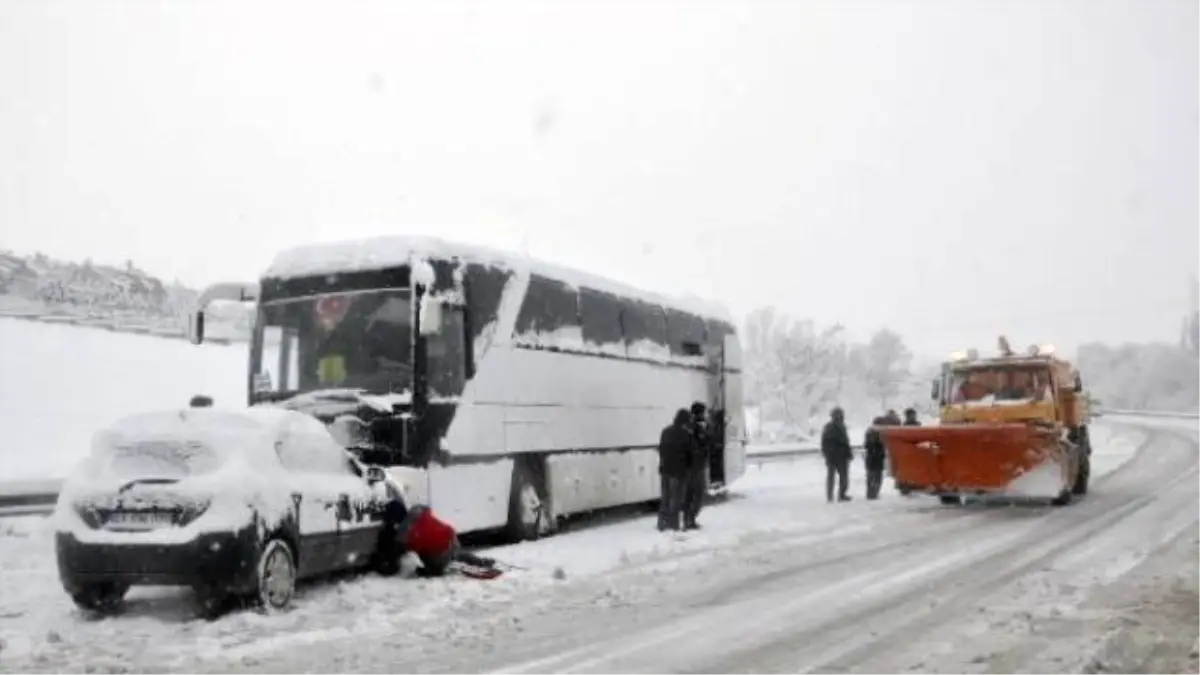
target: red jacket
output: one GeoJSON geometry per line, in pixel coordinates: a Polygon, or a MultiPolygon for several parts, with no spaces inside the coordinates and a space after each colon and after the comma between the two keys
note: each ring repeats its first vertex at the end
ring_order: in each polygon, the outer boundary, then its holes
{"type": "Polygon", "coordinates": [[[456,531],[451,526],[435,517],[430,509],[424,508],[418,513],[407,531],[405,542],[405,548],[421,557],[435,557],[443,555],[452,549],[456,536],[456,531]]]}

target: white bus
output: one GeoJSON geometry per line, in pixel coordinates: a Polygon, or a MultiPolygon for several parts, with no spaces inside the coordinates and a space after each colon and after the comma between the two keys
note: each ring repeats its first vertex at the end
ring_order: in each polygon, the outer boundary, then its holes
{"type": "Polygon", "coordinates": [[[191,322],[191,340],[198,344],[204,340],[204,311],[213,300],[257,302],[248,373],[248,405],[276,405],[307,412],[330,424],[359,419],[377,450],[365,460],[386,465],[414,499],[428,503],[463,532],[504,529],[513,540],[533,538],[554,530],[562,516],[657,499],[660,495],[656,448],[661,431],[680,409],[702,401],[713,411],[719,447],[708,470],[711,489],[721,489],[744,473],[745,441],[740,352],[736,329],[726,313],[698,302],[670,299],[570,269],[488,249],[425,238],[392,237],[301,247],[279,253],[257,284],[218,284],[203,292],[191,322]]]}

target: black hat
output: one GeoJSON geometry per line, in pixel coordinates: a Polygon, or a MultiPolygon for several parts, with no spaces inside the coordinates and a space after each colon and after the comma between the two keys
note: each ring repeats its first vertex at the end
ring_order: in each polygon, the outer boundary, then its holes
{"type": "Polygon", "coordinates": [[[697,416],[703,415],[706,411],[706,406],[704,403],[697,401],[692,404],[690,408],[691,414],[697,416]]]}

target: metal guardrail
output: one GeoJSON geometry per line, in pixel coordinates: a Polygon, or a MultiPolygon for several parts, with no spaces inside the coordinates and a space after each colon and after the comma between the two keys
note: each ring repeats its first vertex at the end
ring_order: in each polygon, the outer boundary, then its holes
{"type": "MultiPolygon", "coordinates": [[[[0,518],[22,516],[48,515],[53,512],[61,481],[41,481],[6,487],[0,485],[0,518]]],[[[819,454],[820,450],[815,444],[791,443],[776,444],[752,444],[747,447],[746,464],[757,466],[777,462],[792,461],[804,457],[819,454]]],[[[1200,419],[1200,413],[1104,409],[1099,412],[1103,415],[1177,419],[1200,419]]],[[[851,446],[857,451],[863,449],[860,444],[851,446]]]]}
{"type": "Polygon", "coordinates": [[[1099,412],[1103,415],[1132,416],[1154,418],[1181,419],[1195,419],[1200,420],[1200,412],[1178,412],[1156,411],[1121,410],[1115,409],[1103,409],[1099,412]]]}
{"type": "Polygon", "coordinates": [[[9,517],[35,515],[49,515],[53,510],[62,482],[61,480],[43,480],[41,481],[23,481],[18,483],[0,484],[0,518],[9,517]]]}

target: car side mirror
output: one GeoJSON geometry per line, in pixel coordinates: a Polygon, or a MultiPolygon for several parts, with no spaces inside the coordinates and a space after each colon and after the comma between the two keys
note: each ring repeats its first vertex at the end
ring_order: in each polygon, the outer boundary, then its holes
{"type": "Polygon", "coordinates": [[[367,482],[372,485],[382,482],[386,480],[386,472],[381,467],[375,466],[368,466],[365,474],[367,482]]]}
{"type": "Polygon", "coordinates": [[[442,315],[444,310],[444,306],[442,301],[438,299],[432,298],[427,295],[422,299],[419,319],[421,336],[433,336],[439,334],[442,329],[442,315]]]}

